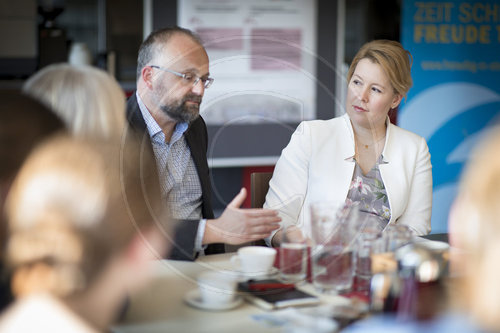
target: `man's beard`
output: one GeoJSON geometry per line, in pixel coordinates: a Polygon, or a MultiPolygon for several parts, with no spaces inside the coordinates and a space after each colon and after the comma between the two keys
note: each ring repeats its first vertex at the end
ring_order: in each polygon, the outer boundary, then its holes
{"type": "Polygon", "coordinates": [[[196,119],[199,115],[199,105],[201,103],[202,97],[194,94],[189,94],[191,95],[187,95],[178,102],[167,105],[167,104],[160,105],[160,108],[168,117],[177,122],[183,122],[190,123],[196,119]],[[187,101],[197,102],[198,104],[186,104],[186,100],[187,101]]]}

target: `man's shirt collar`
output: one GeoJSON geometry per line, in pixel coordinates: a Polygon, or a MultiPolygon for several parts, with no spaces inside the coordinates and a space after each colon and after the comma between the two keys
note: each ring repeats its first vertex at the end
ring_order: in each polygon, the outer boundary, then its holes
{"type": "MultiPolygon", "coordinates": [[[[165,136],[157,122],[154,119],[140,97],[136,90],[136,96],[138,104],[147,128],[149,134],[152,141],[158,141],[164,143],[165,141],[165,136]]],[[[184,122],[178,122],[175,127],[174,132],[170,141],[170,145],[181,138],[188,128],[188,123],[184,122]]]]}

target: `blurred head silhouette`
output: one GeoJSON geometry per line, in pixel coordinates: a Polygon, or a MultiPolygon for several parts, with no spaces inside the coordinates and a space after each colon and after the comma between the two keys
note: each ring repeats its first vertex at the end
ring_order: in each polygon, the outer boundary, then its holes
{"type": "Polygon", "coordinates": [[[156,221],[164,220],[161,204],[155,195],[149,195],[149,189],[156,185],[149,183],[154,178],[142,177],[139,167],[149,167],[136,161],[139,157],[138,146],[129,141],[126,147],[121,147],[115,142],[97,142],[58,135],[36,148],[26,161],[15,180],[6,202],[6,208],[9,225],[9,237],[7,249],[8,263],[13,272],[12,287],[14,293],[18,298],[43,291],[61,297],[80,315],[101,330],[109,325],[127,292],[131,292],[142,285],[148,277],[148,263],[150,259],[163,257],[168,247],[156,221]]]}
{"type": "Polygon", "coordinates": [[[498,265],[500,254],[500,157],[498,150],[500,143],[500,127],[496,126],[485,138],[473,154],[461,180],[459,194],[453,206],[450,216],[450,239],[452,247],[459,251],[451,251],[452,255],[451,260],[455,272],[459,275],[461,283],[460,296],[461,304],[467,313],[471,314],[474,322],[484,329],[496,332],[500,330],[500,290],[500,269],[498,265]]]}
{"type": "MultiPolygon", "coordinates": [[[[59,131],[64,131],[64,125],[62,120],[49,109],[36,100],[17,91],[4,90],[0,90],[0,99],[2,102],[0,128],[0,238],[0,255],[4,252],[5,239],[4,202],[11,183],[23,162],[35,145],[47,137],[59,131]]],[[[3,305],[5,300],[1,299],[0,309],[3,305]]]]}
{"type": "Polygon", "coordinates": [[[46,67],[36,73],[26,81],[23,87],[24,92],[36,98],[55,111],[64,121],[72,134],[82,137],[109,139],[121,135],[125,125],[125,94],[114,78],[104,71],[95,67],[83,65],[79,66],[64,64],[55,64],[46,67]]]}

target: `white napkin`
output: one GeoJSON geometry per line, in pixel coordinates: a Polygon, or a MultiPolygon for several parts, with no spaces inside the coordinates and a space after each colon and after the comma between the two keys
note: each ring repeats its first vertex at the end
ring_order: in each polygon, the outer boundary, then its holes
{"type": "Polygon", "coordinates": [[[250,316],[255,320],[269,327],[283,326],[284,332],[291,333],[305,333],[309,332],[320,333],[328,333],[337,331],[338,325],[336,321],[328,317],[321,311],[321,307],[310,308],[312,309],[305,308],[301,309],[293,308],[287,308],[267,313],[254,315],[250,316]]]}

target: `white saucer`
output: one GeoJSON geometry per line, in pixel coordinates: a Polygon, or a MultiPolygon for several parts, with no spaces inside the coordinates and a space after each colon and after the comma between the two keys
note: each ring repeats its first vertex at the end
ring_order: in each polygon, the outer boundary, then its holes
{"type": "Polygon", "coordinates": [[[189,305],[196,308],[205,310],[216,311],[220,311],[233,309],[241,304],[243,300],[240,296],[236,296],[231,302],[219,304],[212,304],[204,303],[201,298],[200,293],[198,289],[193,289],[187,293],[184,297],[184,301],[189,305]]]}
{"type": "Polygon", "coordinates": [[[262,279],[270,277],[275,275],[279,272],[278,268],[274,267],[273,267],[267,272],[256,272],[250,273],[240,272],[241,277],[245,279],[262,279]]]}

